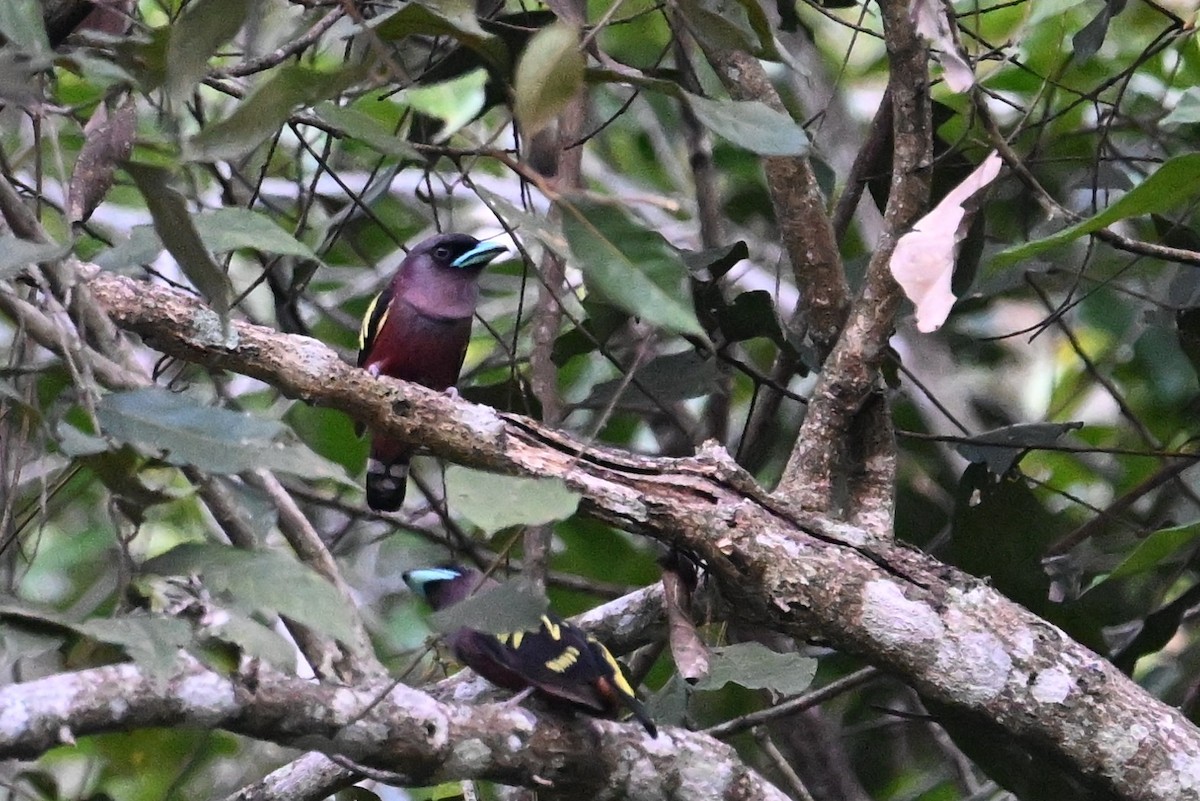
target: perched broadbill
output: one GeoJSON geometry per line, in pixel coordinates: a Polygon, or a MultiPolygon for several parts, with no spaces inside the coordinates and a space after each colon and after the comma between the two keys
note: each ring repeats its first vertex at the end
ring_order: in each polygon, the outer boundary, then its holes
{"type": "MultiPolygon", "coordinates": [[[[436,390],[446,390],[457,382],[470,339],[472,321],[479,295],[478,280],[483,268],[507,249],[500,244],[480,241],[466,234],[439,234],[423,240],[407,254],[387,288],[372,301],[361,324],[358,365],[374,375],[385,375],[418,383],[436,390]]],[[[412,447],[381,436],[373,436],[367,465],[366,498],[370,508],[380,511],[397,511],[403,502],[412,447]]]]}
{"type": "MultiPolygon", "coordinates": [[[[548,611],[536,628],[500,634],[492,634],[464,627],[451,632],[444,638],[457,659],[493,684],[516,692],[530,687],[552,703],[559,702],[597,716],[614,717],[627,708],[651,736],[657,737],[657,729],[613,655],[596,638],[548,611]]],[[[454,605],[477,592],[486,591],[497,585],[474,569],[451,565],[413,570],[404,574],[404,581],[436,611],[454,605]]]]}

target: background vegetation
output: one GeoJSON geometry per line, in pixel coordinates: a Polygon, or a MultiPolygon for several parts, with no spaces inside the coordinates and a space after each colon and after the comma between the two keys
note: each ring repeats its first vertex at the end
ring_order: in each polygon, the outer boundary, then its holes
{"type": "MultiPolygon", "coordinates": [[[[1200,65],[1188,7],[1118,0],[913,4],[803,3],[707,0],[502,3],[279,0],[111,0],[99,17],[86,2],[10,0],[0,5],[0,212],[0,561],[3,677],[17,683],[127,660],[167,675],[181,646],[228,670],[246,653],[289,671],[345,682],[375,660],[407,684],[441,678],[422,615],[399,574],[449,558],[524,568],[566,615],[659,581],[662,545],[605,517],[603,496],[489,473],[487,461],[418,459],[408,505],[398,516],[370,513],[360,491],[366,448],[345,408],[295,401],[270,382],[170,356],[113,328],[86,296],[91,267],[193,293],[217,313],[207,333],[219,345],[225,317],[320,340],[351,361],[361,315],[413,243],[438,230],[501,238],[512,254],[489,269],[459,393],[467,400],[544,421],[585,443],[650,456],[687,457],[712,439],[788,504],[910,545],[980,578],[1100,655],[1194,722],[1197,709],[1200,500],[1193,467],[1200,338],[1200,237],[1195,224],[1200,65]],[[995,149],[1006,164],[964,234],[952,280],[958,304],[937,333],[919,333],[885,267],[896,238],[995,149]],[[913,33],[922,14],[944,23],[931,56],[913,33]],[[978,83],[950,88],[964,65],[978,83]]],[[[1016,739],[918,694],[874,651],[872,663],[819,633],[797,641],[721,606],[723,586],[701,587],[700,634],[712,647],[753,640],[790,655],[780,663],[739,650],[711,654],[714,678],[684,687],[695,658],[663,646],[661,621],[630,660],[660,721],[701,730],[770,707],[813,686],[836,684],[815,703],[726,735],[742,760],[795,799],[1060,799],[1097,792],[1069,758],[1038,764],[1016,739]]],[[[11,798],[193,799],[228,795],[297,756],[268,741],[184,721],[164,729],[126,723],[10,764],[3,784],[11,798]]],[[[447,782],[433,794],[499,793],[490,783],[447,782]]],[[[354,797],[403,797],[380,774],[354,797]]]]}

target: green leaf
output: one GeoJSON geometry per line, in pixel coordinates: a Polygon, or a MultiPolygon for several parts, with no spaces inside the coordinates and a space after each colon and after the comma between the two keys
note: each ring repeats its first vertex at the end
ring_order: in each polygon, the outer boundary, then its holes
{"type": "Polygon", "coordinates": [[[561,229],[549,215],[530,212],[514,204],[504,197],[481,186],[475,186],[474,190],[478,197],[495,213],[514,227],[536,236],[542,244],[556,254],[565,258],[570,256],[569,247],[561,229]]]}
{"type": "Polygon", "coordinates": [[[784,696],[796,695],[804,691],[810,686],[816,670],[817,660],[792,653],[777,653],[756,642],[748,642],[710,649],[710,673],[694,686],[698,690],[716,690],[728,683],[734,683],[749,689],[766,689],[784,696]]]}
{"type": "Polygon", "coordinates": [[[793,345],[789,342],[777,315],[776,303],[767,290],[755,290],[741,293],[729,304],[719,309],[717,315],[719,328],[729,342],[738,342],[760,337],[768,339],[781,348],[795,352],[793,345]]]}
{"type": "Polygon", "coordinates": [[[191,626],[183,620],[164,616],[137,614],[115,618],[93,618],[83,622],[75,622],[60,612],[10,597],[0,604],[0,618],[18,627],[43,635],[56,631],[66,631],[98,641],[118,646],[132,658],[160,677],[174,666],[179,650],[193,642],[191,626]]]}
{"type": "Polygon", "coordinates": [[[64,257],[71,252],[71,245],[54,242],[41,243],[19,238],[11,234],[0,235],[0,278],[7,278],[34,264],[55,261],[64,257]]]}
{"type": "Polygon", "coordinates": [[[257,486],[219,475],[213,475],[212,480],[220,484],[235,502],[243,517],[256,545],[262,545],[267,542],[278,521],[278,507],[265,490],[257,486]]]}
{"type": "Polygon", "coordinates": [[[703,6],[710,4],[700,0],[678,0],[682,19],[686,20],[688,28],[699,41],[718,50],[728,50],[748,52],[756,52],[754,44],[757,35],[740,8],[733,10],[726,5],[722,10],[728,13],[719,13],[703,6]]]}
{"type": "Polygon", "coordinates": [[[989,471],[998,476],[1004,476],[1028,450],[1053,444],[1067,431],[1079,429],[1083,426],[1082,422],[1017,424],[985,432],[972,437],[967,441],[956,444],[955,448],[966,460],[986,465],[989,471]]]}
{"type": "Polygon", "coordinates": [[[1048,250],[1104,228],[1119,220],[1156,212],[1164,212],[1194,197],[1200,184],[1200,154],[1193,153],[1169,159],[1141,183],[1103,211],[1048,237],[1002,251],[993,258],[991,269],[998,269],[1018,263],[1048,250]]]}
{"type": "Polygon", "coordinates": [[[27,52],[40,56],[48,56],[52,53],[43,22],[41,3],[36,0],[4,0],[0,5],[0,34],[10,42],[15,43],[27,52]]]}
{"type": "Polygon", "coordinates": [[[435,612],[431,617],[431,622],[437,631],[448,633],[465,628],[496,634],[537,628],[548,605],[546,598],[532,593],[518,581],[510,581],[480,592],[455,605],[435,612]]]}
{"type": "Polygon", "coordinates": [[[714,281],[723,277],[739,262],[749,258],[749,250],[744,240],[738,240],[731,244],[699,251],[681,250],[680,254],[689,271],[697,280],[714,281]]]}
{"type": "Polygon", "coordinates": [[[1092,20],[1072,37],[1073,60],[1077,62],[1086,61],[1096,54],[1103,44],[1108,32],[1112,19],[1124,9],[1125,0],[1104,0],[1104,6],[1092,20]]]}
{"type": "Polygon", "coordinates": [[[232,38],[242,26],[251,4],[250,0],[192,0],[170,27],[170,38],[167,52],[165,89],[169,97],[177,101],[186,96],[206,73],[209,59],[220,46],[232,38]]]}
{"type": "Polygon", "coordinates": [[[298,438],[317,455],[337,464],[351,474],[361,473],[367,455],[368,442],[357,434],[355,425],[345,413],[335,409],[318,407],[299,402],[292,405],[282,418],[289,424],[298,438]]]}
{"type": "Polygon", "coordinates": [[[94,436],[83,432],[65,420],[60,420],[55,429],[58,445],[63,454],[70,457],[76,457],[97,454],[107,452],[110,447],[109,443],[101,437],[94,436]]]}
{"type": "Polygon", "coordinates": [[[98,405],[97,414],[104,433],[122,442],[132,443],[162,454],[163,460],[176,465],[193,465],[208,472],[225,474],[260,468],[314,477],[345,480],[344,473],[299,443],[277,441],[287,430],[282,424],[244,413],[206,406],[183,394],[171,393],[156,386],[105,396],[98,405]]]}
{"type": "MultiPolygon", "coordinates": [[[[744,16],[743,25],[749,28],[756,35],[759,46],[757,57],[777,61],[786,61],[799,74],[806,74],[801,66],[788,58],[786,53],[780,51],[776,46],[775,25],[767,14],[758,0],[738,0],[739,9],[744,16]]],[[[789,6],[787,13],[794,21],[792,31],[799,20],[795,16],[794,6],[789,6]]],[[[785,4],[784,0],[777,0],[777,8],[782,16],[785,15],[784,8],[785,4]]],[[[787,24],[793,20],[780,20],[783,29],[788,30],[787,24]]]]}
{"type": "MultiPolygon", "coordinates": [[[[216,254],[244,248],[308,259],[318,259],[312,249],[283,229],[269,217],[259,212],[237,207],[231,207],[201,212],[190,217],[203,246],[216,254]]],[[[101,253],[95,260],[102,268],[117,270],[153,261],[164,247],[153,226],[133,226],[127,240],[101,253]]]]}
{"type": "MultiPolygon", "coordinates": [[[[457,801],[464,798],[463,781],[450,781],[432,787],[416,788],[409,787],[404,790],[409,801],[457,801]]],[[[379,801],[378,797],[372,798],[339,798],[335,801],[379,801]]]]}
{"type": "Polygon", "coordinates": [[[306,66],[293,64],[277,69],[270,78],[240,102],[229,117],[206,126],[187,143],[186,154],[189,159],[197,161],[217,161],[238,159],[248,153],[277,131],[298,107],[309,106],[338,94],[359,80],[363,74],[359,68],[349,68],[332,72],[321,71],[306,66]]]}
{"type": "Polygon", "coordinates": [[[274,440],[284,429],[280,423],[261,419],[249,414],[201,405],[187,395],[172,393],[156,386],[107,395],[98,404],[97,415],[104,433],[120,441],[138,444],[155,451],[162,451],[166,460],[176,465],[193,465],[209,472],[229,473],[260,466],[264,452],[274,448],[274,440]]]}
{"type": "Polygon", "coordinates": [[[93,261],[104,269],[116,271],[126,270],[140,265],[152,263],[163,250],[163,245],[152,225],[138,225],[130,229],[128,238],[97,255],[93,261]]]}
{"type": "Polygon", "coordinates": [[[1181,125],[1194,124],[1200,122],[1200,89],[1193,86],[1185,90],[1176,102],[1172,106],[1170,112],[1159,122],[1159,126],[1171,128],[1181,125]]]}
{"type": "Polygon", "coordinates": [[[1065,16],[1074,7],[1091,2],[1091,0],[1041,0],[1031,7],[1029,15],[1024,24],[1028,27],[1032,27],[1046,20],[1065,16]]]}
{"type": "Polygon", "coordinates": [[[233,207],[199,213],[193,219],[198,233],[206,246],[214,252],[223,252],[246,248],[271,253],[315,259],[316,255],[308,246],[298,240],[266,215],[249,209],[233,207]]]}
{"type": "Polygon", "coordinates": [[[49,635],[62,632],[76,632],[74,622],[56,610],[10,596],[0,600],[0,619],[11,625],[18,625],[24,630],[31,631],[44,635],[49,635]]]}
{"type": "Polygon", "coordinates": [[[1194,372],[1200,377],[1200,308],[1186,308],[1176,312],[1176,333],[1180,348],[1191,365],[1194,372]]]}
{"type": "Polygon", "coordinates": [[[434,141],[443,141],[476,118],[483,110],[486,98],[485,86],[489,76],[484,69],[475,69],[452,80],[436,83],[412,86],[403,92],[400,99],[415,110],[441,121],[442,126],[433,137],[434,141]]]}
{"type": "Polygon", "coordinates": [[[337,639],[348,641],[352,638],[351,616],[344,602],[331,584],[293,557],[272,551],[253,552],[212,544],[185,543],[145,563],[143,570],[161,575],[198,576],[211,592],[222,594],[233,606],[247,613],[270,611],[287,617],[337,639]]]}
{"type": "Polygon", "coordinates": [[[1194,543],[1200,535],[1200,521],[1187,524],[1158,530],[1145,537],[1123,561],[1107,575],[1104,580],[1121,578],[1146,572],[1173,558],[1182,550],[1194,543]]]}
{"type": "Polygon", "coordinates": [[[219,624],[213,627],[209,633],[214,637],[237,647],[251,657],[259,658],[281,669],[292,669],[295,664],[295,650],[289,642],[271,628],[241,613],[226,610],[227,617],[219,624]]]}
{"type": "Polygon", "coordinates": [[[314,109],[318,117],[339,129],[347,135],[381,153],[399,158],[419,160],[423,158],[406,140],[368,114],[350,107],[337,106],[332,102],[323,102],[314,109]]]}
{"type": "Polygon", "coordinates": [[[507,69],[509,62],[509,52],[503,41],[481,29],[473,7],[460,0],[445,0],[433,7],[417,2],[409,2],[393,13],[369,23],[375,34],[385,41],[393,41],[409,36],[448,36],[477,52],[494,68],[502,71],[507,69]]]}
{"type": "Polygon", "coordinates": [[[557,22],[542,29],[530,40],[517,65],[514,81],[515,100],[514,113],[526,137],[531,137],[551,122],[582,86],[585,60],[580,50],[580,33],[577,28],[562,22],[557,22]]]}
{"type": "Polygon", "coordinates": [[[201,239],[193,223],[184,197],[169,186],[169,173],[166,169],[138,163],[127,163],[126,170],[133,178],[145,200],[156,232],[166,248],[176,260],[184,273],[204,296],[223,321],[228,313],[232,289],[227,275],[214,261],[201,239]]]}
{"type": "Polygon", "coordinates": [[[709,129],[728,140],[733,144],[760,155],[775,156],[800,156],[809,153],[810,142],[803,128],[789,116],[773,109],[758,101],[714,100],[684,92],[686,99],[699,120],[709,129]]]}
{"type": "MultiPolygon", "coordinates": [[[[1042,560],[1047,547],[1065,534],[1067,520],[1048,511],[1029,487],[1019,479],[998,479],[981,464],[970,464],[964,471],[956,491],[950,543],[945,555],[949,562],[978,577],[984,578],[1006,596],[1059,625],[1066,623],[1070,611],[1062,605],[1050,602],[1051,581],[1043,567],[1042,560]]],[[[1076,627],[1072,632],[1072,636],[1091,638],[1089,633],[1076,627]]]]}
{"type": "Polygon", "coordinates": [[[580,325],[565,332],[556,339],[552,348],[551,359],[556,366],[561,367],[575,356],[595,351],[598,346],[603,346],[613,334],[623,329],[628,321],[628,314],[607,304],[588,301],[582,305],[588,316],[580,325]]]}
{"type": "Polygon", "coordinates": [[[686,727],[688,723],[688,704],[692,687],[677,671],[673,671],[668,680],[662,687],[647,698],[645,705],[650,716],[660,726],[679,726],[686,727]]]}
{"type": "MultiPolygon", "coordinates": [[[[50,652],[62,647],[65,637],[57,633],[47,633],[25,629],[16,626],[0,625],[0,670],[11,671],[20,663],[35,660],[50,652]]],[[[55,793],[51,798],[60,798],[55,793]]]]}
{"type": "Polygon", "coordinates": [[[488,473],[452,465],[446,472],[446,495],[452,511],[465,517],[485,532],[491,533],[513,525],[536,525],[566,518],[575,512],[580,496],[567,488],[560,479],[525,478],[488,473]]]}
{"type": "Polygon", "coordinates": [[[677,401],[709,394],[718,376],[715,360],[701,356],[694,348],[683,352],[656,357],[637,369],[634,374],[634,380],[614,379],[597,384],[582,405],[587,408],[606,408],[616,393],[621,392],[620,408],[652,412],[677,401]]]}
{"type": "Polygon", "coordinates": [[[90,619],[74,627],[78,632],[98,641],[119,646],[135,661],[144,666],[153,674],[160,677],[167,675],[176,664],[179,650],[194,642],[192,627],[184,620],[166,617],[131,616],[105,619],[90,619]]]}
{"type": "Polygon", "coordinates": [[[702,328],[683,289],[686,270],[679,255],[661,235],[638,225],[615,206],[602,205],[577,199],[569,202],[562,201],[563,227],[575,261],[583,272],[588,288],[617,307],[665,329],[706,339],[702,328]]]}

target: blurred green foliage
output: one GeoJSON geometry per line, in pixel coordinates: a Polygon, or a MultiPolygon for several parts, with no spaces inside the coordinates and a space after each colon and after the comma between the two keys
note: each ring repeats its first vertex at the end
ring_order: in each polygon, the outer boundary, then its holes
{"type": "MultiPolygon", "coordinates": [[[[736,125],[738,112],[668,10],[647,1],[589,3],[588,24],[605,22],[594,43],[612,62],[543,75],[525,101],[538,122],[552,118],[582,79],[587,111],[582,193],[556,208],[505,164],[537,146],[513,135],[511,72],[527,43],[554,15],[509,3],[496,25],[437,2],[375,3],[364,26],[343,19],[296,57],[265,62],[237,79],[228,72],[299,38],[329,11],[281,1],[140,0],[128,34],[78,36],[51,54],[33,17],[0,13],[0,146],[5,170],[42,193],[43,225],[64,243],[71,236],[60,203],[98,107],[133,96],[138,114],[134,160],[158,168],[155,190],[117,166],[115,186],[72,244],[77,254],[133,276],[228,287],[233,316],[322,340],[352,359],[360,316],[413,242],[434,229],[515,235],[513,260],[490,269],[460,391],[465,397],[536,417],[542,406],[530,389],[531,325],[539,284],[532,266],[548,251],[567,257],[569,290],[553,355],[567,428],[596,444],[676,456],[715,435],[768,485],[780,475],[804,409],[791,397],[747,440],[747,427],[782,350],[802,361],[813,349],[790,309],[794,286],[762,175],[756,135],[736,125]],[[708,130],[720,231],[702,242],[682,91],[711,98],[708,130]],[[686,273],[687,253],[715,247],[744,257],[723,277],[686,273]],[[213,264],[181,272],[160,248],[202,247],[213,264]],[[181,231],[161,223],[174,197],[187,207],[181,231]],[[715,355],[696,358],[697,341],[716,339],[715,355]]],[[[894,342],[892,407],[898,438],[895,535],[974,574],[1068,631],[1195,718],[1200,644],[1195,627],[1200,489],[1193,475],[1200,272],[1081,236],[1030,249],[1067,226],[1038,205],[1042,191],[1085,220],[1129,196],[1140,202],[1112,228],[1132,241],[1195,247],[1198,52],[1190,30],[1164,6],[1081,0],[953,5],[988,106],[1037,187],[1007,172],[995,186],[958,277],[964,296],[941,332],[919,336],[903,312],[894,342]],[[1012,446],[998,462],[982,434],[1012,446]],[[994,257],[1024,247],[1019,263],[994,257]]],[[[215,374],[143,351],[169,404],[195,423],[187,442],[155,430],[162,405],[119,409],[123,396],[100,392],[0,319],[4,576],[11,603],[0,608],[0,663],[14,681],[136,656],[105,624],[146,613],[138,582],[148,558],[224,538],[178,464],[235,472],[273,462],[337,557],[383,660],[399,671],[413,662],[429,632],[399,573],[453,557],[518,558],[521,524],[554,520],[549,597],[567,615],[658,578],[656,545],[572,512],[549,494],[513,490],[502,519],[465,504],[440,510],[441,466],[419,457],[413,472],[435,491],[397,522],[366,513],[359,488],[366,447],[344,414],[292,401],[250,379],[215,374]]],[[[759,53],[810,141],[816,170],[839,194],[887,78],[875,11],[841,3],[795,6],[799,27],[767,36],[754,24],[783,5],[689,1],[697,37],[728,37],[759,53]]],[[[987,775],[1031,799],[991,764],[960,770],[949,745],[928,723],[939,719],[968,756],[993,747],[984,731],[921,708],[910,690],[883,678],[821,707],[827,747],[845,756],[840,797],[935,800],[986,797],[987,775]]],[[[285,760],[280,749],[217,732],[174,730],[80,738],[10,777],[26,798],[218,798],[285,760]]],[[[770,704],[770,690],[684,688],[663,655],[650,665],[647,691],[691,725],[709,725],[770,704]]],[[[992,147],[970,99],[939,83],[937,186],[950,187],[992,147]]],[[[270,502],[234,474],[218,480],[237,497],[262,549],[285,551],[270,502]]],[[[254,573],[224,600],[262,628],[288,607],[254,586],[254,573]]],[[[819,684],[862,666],[814,641],[798,647],[819,660],[819,684]]],[[[873,241],[868,213],[846,234],[845,255],[859,269],[873,241]]],[[[794,718],[771,735],[805,776],[794,718]]],[[[735,736],[736,748],[769,776],[780,778],[754,737],[735,736]]],[[[797,123],[767,120],[762,140],[800,142],[797,123]]],[[[298,578],[287,586],[297,607],[331,601],[298,578]]],[[[803,396],[816,379],[799,368],[786,389],[803,396]]],[[[702,627],[714,645],[732,638],[722,621],[702,627]]],[[[226,641],[252,652],[256,644],[229,629],[226,641]]],[[[890,168],[881,165],[872,190],[885,193],[890,168]]]]}

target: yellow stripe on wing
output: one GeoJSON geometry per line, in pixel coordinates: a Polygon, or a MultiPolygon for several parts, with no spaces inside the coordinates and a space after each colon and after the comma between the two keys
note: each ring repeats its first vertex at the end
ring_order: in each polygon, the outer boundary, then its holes
{"type": "Polygon", "coordinates": [[[562,639],[561,630],[560,625],[554,622],[547,616],[543,615],[541,618],[541,623],[542,627],[553,640],[558,641],[562,639]]]}
{"type": "Polygon", "coordinates": [[[636,697],[636,692],[626,679],[620,665],[617,661],[603,644],[593,637],[589,636],[587,639],[589,643],[594,645],[600,652],[606,662],[612,670],[613,674],[613,681],[621,692],[626,695],[632,697],[636,697]]]}
{"type": "Polygon", "coordinates": [[[372,341],[382,327],[387,318],[389,309],[385,308],[379,318],[375,320],[376,309],[383,294],[382,291],[372,299],[365,313],[360,326],[359,339],[359,350],[365,350],[372,341]]]}
{"type": "Polygon", "coordinates": [[[563,673],[575,664],[578,660],[580,653],[579,649],[574,646],[569,646],[558,656],[545,662],[545,667],[554,672],[559,673],[563,673]]]}

